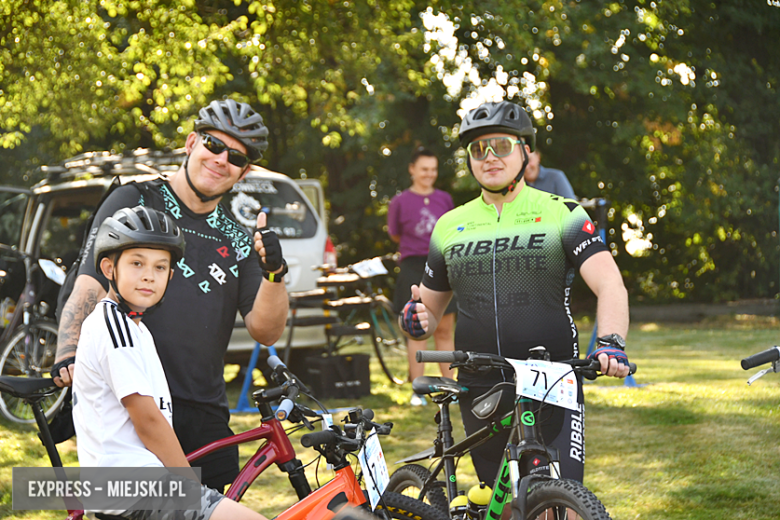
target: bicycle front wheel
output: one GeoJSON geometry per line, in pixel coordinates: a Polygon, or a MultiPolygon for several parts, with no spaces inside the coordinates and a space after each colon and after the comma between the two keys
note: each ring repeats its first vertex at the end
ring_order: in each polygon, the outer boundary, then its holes
{"type": "Polygon", "coordinates": [[[397,322],[397,316],[389,300],[380,294],[371,308],[371,318],[374,331],[374,346],[376,354],[382,369],[391,382],[399,385],[407,382],[409,378],[409,367],[406,340],[397,322]]]}
{"type": "Polygon", "coordinates": [[[423,502],[410,497],[391,492],[386,491],[383,495],[373,514],[384,520],[450,520],[448,514],[439,510],[434,507],[423,502]]]}
{"type": "Polygon", "coordinates": [[[583,485],[575,480],[549,480],[533,486],[528,494],[526,520],[532,520],[610,520],[610,516],[598,498],[583,485]]]}
{"type": "MultiPolygon", "coordinates": [[[[4,376],[31,377],[35,378],[50,377],[50,372],[55,360],[57,345],[57,326],[54,322],[46,320],[33,321],[26,334],[23,326],[18,328],[13,334],[3,350],[0,360],[0,375],[4,376]]],[[[7,394],[0,394],[0,413],[11,421],[19,423],[34,423],[35,419],[32,411],[32,407],[21,399],[13,397],[7,394]]],[[[55,414],[66,397],[66,389],[62,389],[44,398],[40,403],[47,418],[55,414]]]]}

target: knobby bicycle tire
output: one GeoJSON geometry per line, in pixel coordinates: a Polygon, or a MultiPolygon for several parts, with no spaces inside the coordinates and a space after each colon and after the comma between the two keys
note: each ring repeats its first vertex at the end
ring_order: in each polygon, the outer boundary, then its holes
{"type": "MultiPolygon", "coordinates": [[[[407,464],[395,471],[390,477],[387,487],[388,491],[411,497],[417,499],[424,484],[431,474],[425,467],[415,464],[407,464]]],[[[449,513],[449,506],[447,498],[443,490],[443,483],[434,483],[433,487],[428,488],[422,500],[445,513],[449,513]]]]}
{"type": "Polygon", "coordinates": [[[376,303],[371,309],[371,317],[374,330],[374,348],[382,370],[392,382],[399,385],[408,382],[409,374],[406,340],[397,322],[397,316],[393,309],[392,305],[388,299],[380,295],[377,299],[376,303]]]}
{"type": "Polygon", "coordinates": [[[528,494],[526,520],[569,520],[573,519],[592,520],[611,520],[609,515],[603,505],[594,494],[578,481],[564,480],[550,480],[532,486],[528,494]],[[571,516],[572,511],[577,515],[571,516]]]}
{"type": "MultiPolygon", "coordinates": [[[[25,355],[24,347],[25,333],[23,326],[17,329],[6,344],[0,357],[0,375],[7,376],[48,377],[54,362],[57,346],[57,335],[58,331],[56,323],[49,320],[36,320],[29,327],[32,343],[32,351],[25,355]]],[[[10,421],[27,424],[36,422],[31,407],[21,399],[0,393],[0,413],[10,421]]],[[[40,403],[47,418],[51,417],[58,410],[65,398],[67,392],[63,389],[43,399],[40,403]]]]}
{"type": "Polygon", "coordinates": [[[384,520],[450,520],[449,515],[430,505],[410,497],[391,492],[386,491],[383,495],[373,514],[378,517],[384,520]]]}

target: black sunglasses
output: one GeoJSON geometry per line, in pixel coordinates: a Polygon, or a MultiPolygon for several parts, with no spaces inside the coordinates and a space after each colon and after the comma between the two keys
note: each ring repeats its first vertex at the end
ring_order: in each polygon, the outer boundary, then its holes
{"type": "Polygon", "coordinates": [[[202,143],[207,150],[213,154],[219,155],[226,150],[228,151],[228,162],[233,165],[242,168],[251,162],[249,157],[244,153],[238,150],[228,147],[224,142],[212,135],[205,133],[201,133],[202,143]]]}

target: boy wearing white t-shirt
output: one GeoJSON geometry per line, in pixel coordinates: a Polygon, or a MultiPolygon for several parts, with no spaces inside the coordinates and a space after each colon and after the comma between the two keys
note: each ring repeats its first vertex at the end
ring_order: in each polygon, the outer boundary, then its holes
{"type": "MultiPolygon", "coordinates": [[[[84,321],[79,341],[74,382],[74,420],[78,441],[79,464],[83,467],[190,467],[172,427],[172,415],[170,391],[152,336],[141,320],[144,314],[152,311],[162,300],[173,273],[173,265],[184,257],[185,241],[181,231],[167,214],[139,206],[120,210],[101,224],[95,240],[95,262],[109,280],[110,288],[107,295],[84,321]]],[[[131,510],[120,512],[119,516],[130,519],[238,520],[243,519],[265,520],[263,516],[225,497],[212,489],[202,486],[200,509],[184,511],[148,510],[131,510]]]]}

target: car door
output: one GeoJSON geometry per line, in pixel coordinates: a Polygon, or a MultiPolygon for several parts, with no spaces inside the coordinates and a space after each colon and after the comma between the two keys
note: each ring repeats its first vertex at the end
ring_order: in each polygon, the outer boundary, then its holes
{"type": "MultiPolygon", "coordinates": [[[[0,191],[0,307],[9,308],[17,301],[24,287],[25,279],[24,264],[20,253],[23,249],[23,236],[24,220],[32,193],[28,189],[6,186],[1,186],[0,191]]],[[[0,329],[5,328],[4,316],[0,316],[0,329]]]]}

